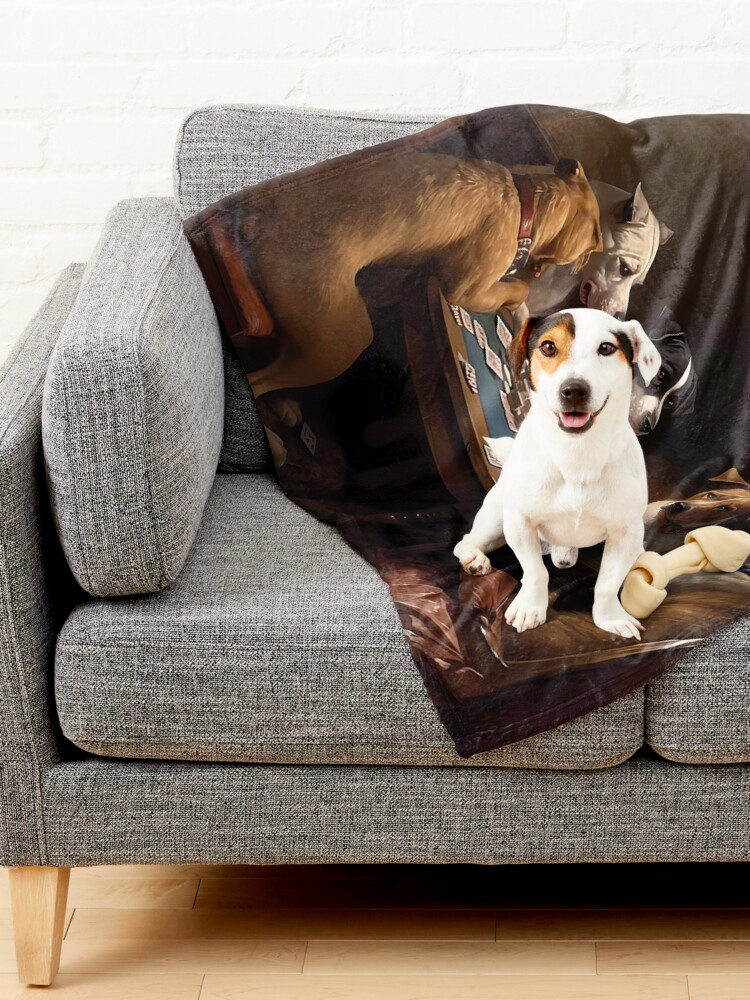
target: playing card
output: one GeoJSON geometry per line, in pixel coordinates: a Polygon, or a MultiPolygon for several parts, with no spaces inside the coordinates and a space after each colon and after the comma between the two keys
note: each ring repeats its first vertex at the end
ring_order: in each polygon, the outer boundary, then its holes
{"type": "Polygon", "coordinates": [[[486,364],[494,374],[500,378],[504,377],[503,365],[499,356],[487,345],[485,348],[485,356],[486,364]]]}
{"type": "Polygon", "coordinates": [[[512,341],[512,333],[508,327],[498,314],[496,317],[496,333],[501,343],[506,350],[510,348],[512,341]]]}

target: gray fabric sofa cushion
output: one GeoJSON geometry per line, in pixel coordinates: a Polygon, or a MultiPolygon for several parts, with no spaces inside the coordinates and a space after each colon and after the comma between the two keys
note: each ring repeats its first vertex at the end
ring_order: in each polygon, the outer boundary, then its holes
{"type": "Polygon", "coordinates": [[[187,218],[223,197],[240,189],[286,172],[297,170],[314,163],[421,130],[441,119],[427,115],[383,115],[266,105],[210,105],[193,111],[183,122],[176,143],[174,162],[175,195],[181,216],[187,218]]]}
{"type": "Polygon", "coordinates": [[[646,731],[648,744],[659,754],[672,761],[691,764],[750,763],[750,615],[733,623],[709,637],[646,689],[646,731]]]}
{"type": "Polygon", "coordinates": [[[219,468],[225,472],[267,472],[273,470],[273,462],[264,427],[259,415],[254,396],[250,388],[239,358],[226,337],[222,337],[222,344],[224,368],[225,416],[224,431],[219,464],[219,468]]]}
{"type": "Polygon", "coordinates": [[[289,502],[272,476],[256,475],[218,475],[193,549],[176,582],[164,592],[135,599],[93,601],[75,608],[58,639],[55,672],[56,703],[64,735],[91,753],[120,757],[277,763],[474,765],[564,769],[600,768],[622,762],[642,745],[643,694],[641,690],[558,729],[504,749],[465,760],[458,757],[424,689],[388,591],[376,571],[346,544],[337,531],[289,502]]]}
{"type": "MultiPolygon", "coordinates": [[[[190,114],[181,126],[176,145],[174,163],[175,196],[182,217],[187,218],[219,199],[246,186],[333,157],[421,130],[440,120],[426,115],[395,116],[355,114],[267,105],[218,105],[199,109],[190,114]]],[[[226,354],[226,406],[224,439],[220,467],[227,471],[271,470],[272,464],[263,428],[250,388],[232,351],[226,354]]]]}
{"type": "Polygon", "coordinates": [[[80,585],[92,594],[113,596],[157,591],[176,578],[194,538],[217,466],[223,427],[223,366],[220,335],[212,303],[185,236],[172,199],[138,199],[120,203],[111,211],[51,358],[44,389],[42,423],[44,452],[55,523],[69,564],[80,585]]]}

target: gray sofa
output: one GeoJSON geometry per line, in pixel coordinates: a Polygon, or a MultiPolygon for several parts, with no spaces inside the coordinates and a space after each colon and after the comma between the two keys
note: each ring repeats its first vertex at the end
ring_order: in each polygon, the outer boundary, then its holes
{"type": "Polygon", "coordinates": [[[335,532],[288,501],[277,486],[252,397],[233,354],[224,351],[207,291],[181,230],[181,219],[245,184],[426,126],[428,117],[391,118],[251,106],[201,108],[186,120],[177,139],[174,198],[125,201],[112,210],[91,261],[66,268],[0,371],[0,864],[11,866],[20,977],[24,982],[51,982],[58,962],[67,870],[73,866],[131,863],[514,862],[746,860],[750,852],[750,616],[710,638],[651,686],[554,731],[468,761],[457,757],[422,686],[384,582],[335,532]]]}

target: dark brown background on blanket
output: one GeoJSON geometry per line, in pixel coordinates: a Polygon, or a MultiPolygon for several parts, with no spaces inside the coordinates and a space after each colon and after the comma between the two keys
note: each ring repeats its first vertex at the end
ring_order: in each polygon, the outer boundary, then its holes
{"type": "MultiPolygon", "coordinates": [[[[355,281],[372,327],[372,340],[338,376],[319,384],[265,389],[257,399],[284,489],[292,499],[322,519],[338,524],[350,542],[388,582],[418,668],[459,753],[466,756],[505,745],[554,727],[621,696],[653,679],[703,636],[746,612],[749,581],[744,573],[683,578],[647,623],[643,642],[621,639],[596,629],[589,615],[599,553],[588,549],[574,569],[550,572],[551,610],[546,625],[521,635],[505,625],[501,616],[521,571],[507,546],[491,556],[495,572],[480,579],[463,574],[451,550],[472,519],[489,485],[481,473],[481,450],[454,357],[456,333],[434,269],[387,262],[362,268],[355,281]]],[[[254,375],[279,353],[280,327],[264,301],[263,246],[277,237],[289,192],[335,175],[343,203],[356,163],[418,151],[511,165],[552,165],[564,156],[579,160],[588,177],[632,192],[640,180],[652,209],[676,234],[660,250],[644,284],[632,290],[628,315],[652,329],[666,305],[687,337],[699,377],[693,412],[665,417],[642,442],[649,472],[650,500],[672,501],[693,496],[731,468],[748,479],[750,341],[744,329],[750,310],[746,237],[750,204],[746,181],[750,115],[674,116],[621,124],[594,113],[544,106],[513,106],[450,119],[426,131],[244,189],[184,223],[226,332],[254,385],[254,375]]],[[[685,529],[655,520],[648,537],[661,551],[681,544],[685,529]]],[[[303,251],[316,232],[294,235],[286,221],[283,245],[303,251]]],[[[748,514],[741,503],[721,524],[747,529],[748,514]]],[[[319,218],[322,240],[327,218],[319,218]]]]}

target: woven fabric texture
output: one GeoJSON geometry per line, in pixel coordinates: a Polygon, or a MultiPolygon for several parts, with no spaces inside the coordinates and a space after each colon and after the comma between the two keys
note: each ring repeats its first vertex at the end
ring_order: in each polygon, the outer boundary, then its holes
{"type": "Polygon", "coordinates": [[[646,689],[646,730],[648,742],[657,753],[670,760],[692,764],[718,764],[750,762],[750,615],[710,636],[646,689]]]}
{"type": "Polygon", "coordinates": [[[63,764],[49,771],[44,785],[45,813],[51,864],[72,865],[135,863],[254,863],[258,864],[404,862],[588,862],[749,860],[750,766],[697,768],[635,757],[616,768],[588,772],[479,768],[338,767],[168,763],[91,760],[63,764]]]}
{"type": "Polygon", "coordinates": [[[0,864],[44,864],[46,857],[40,783],[42,770],[58,759],[57,731],[51,694],[51,677],[55,642],[60,623],[80,593],[68,573],[51,521],[44,482],[41,436],[41,405],[44,378],[50,353],[78,292],[84,265],[71,265],[65,269],[0,370],[0,864]]]}
{"type": "Polygon", "coordinates": [[[197,109],[185,119],[178,134],[173,165],[175,193],[180,213],[185,219],[225,196],[244,187],[281,174],[297,170],[314,163],[421,130],[441,119],[427,115],[381,115],[267,105],[215,105],[197,109]]]}
{"type": "Polygon", "coordinates": [[[194,538],[217,466],[223,427],[223,361],[217,321],[208,293],[185,237],[172,199],[140,199],[121,202],[112,210],[83,278],[80,292],[53,352],[45,385],[42,417],[44,450],[56,524],[71,569],[82,587],[92,594],[112,596],[157,591],[175,580],[194,538]]]}
{"type": "MultiPolygon", "coordinates": [[[[320,110],[257,105],[217,105],[196,110],[184,121],[177,139],[174,162],[175,195],[181,215],[186,218],[224,196],[251,184],[333,157],[421,130],[439,120],[425,115],[397,116],[350,114],[320,110]]],[[[225,471],[271,470],[272,465],[263,428],[252,393],[233,352],[226,354],[226,405],[224,438],[220,467],[225,471]]]]}
{"type": "Polygon", "coordinates": [[[255,400],[240,362],[227,338],[222,337],[225,384],[225,420],[219,467],[223,472],[272,472],[273,464],[264,427],[260,419],[255,400]]]}
{"type": "Polygon", "coordinates": [[[375,570],[342,540],[340,533],[289,502],[272,476],[254,475],[217,475],[196,542],[177,581],[165,592],[133,600],[93,601],[75,608],[58,640],[55,677],[57,706],[64,734],[82,749],[109,756],[290,763],[361,763],[490,765],[564,769],[605,767],[623,761],[642,745],[643,694],[642,690],[560,728],[502,750],[465,760],[457,756],[416,673],[390,594],[375,570]]]}

